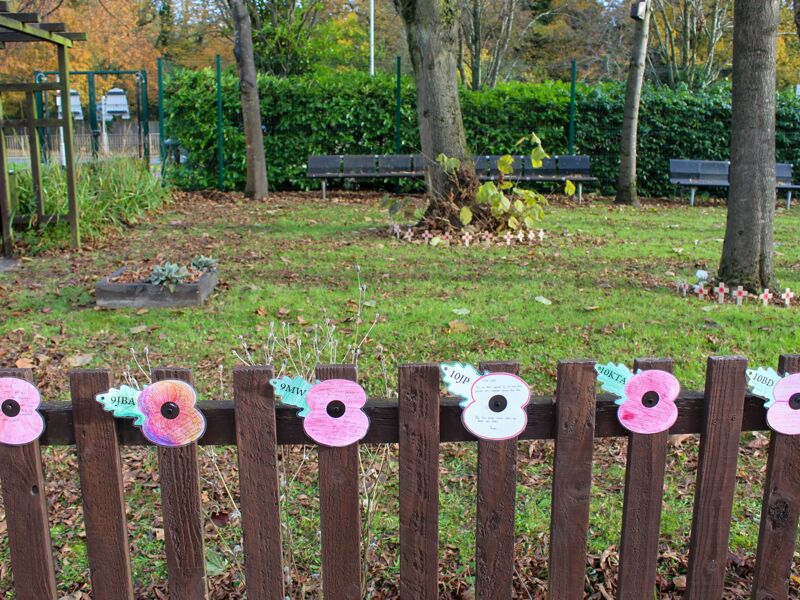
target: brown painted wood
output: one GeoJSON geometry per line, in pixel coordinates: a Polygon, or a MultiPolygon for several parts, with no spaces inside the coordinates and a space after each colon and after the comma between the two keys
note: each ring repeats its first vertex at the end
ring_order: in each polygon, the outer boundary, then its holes
{"type": "MultiPolygon", "coordinates": [[[[334,447],[318,446],[322,574],[324,597],[333,600],[358,600],[361,596],[361,559],[360,554],[361,522],[359,497],[359,455],[358,442],[345,447],[334,447]]],[[[321,365],[316,367],[316,377],[321,381],[332,379],[345,379],[357,382],[357,371],[355,365],[321,365]]]]}
{"type": "Polygon", "coordinates": [[[33,92],[30,91],[25,93],[25,110],[27,114],[28,121],[27,130],[29,145],[29,152],[31,164],[32,190],[36,206],[37,223],[40,223],[44,215],[44,203],[42,191],[43,185],[41,171],[41,155],[38,132],[34,124],[38,116],[36,104],[35,105],[33,92]]]}
{"type": "MultiPolygon", "coordinates": [[[[206,416],[208,423],[206,433],[199,441],[199,445],[232,445],[236,444],[234,410],[232,401],[201,401],[198,406],[206,416]]],[[[399,442],[398,427],[398,402],[375,399],[369,402],[364,409],[370,420],[370,428],[362,443],[395,443],[399,442]]],[[[46,422],[46,429],[39,441],[42,446],[74,445],[75,441],[70,404],[62,402],[44,402],[41,410],[46,422]]],[[[553,396],[534,396],[528,407],[528,424],[524,432],[519,436],[519,440],[554,439],[555,409],[553,396]]],[[[703,393],[686,390],[677,401],[679,416],[669,434],[696,434],[702,431],[704,407],[703,393]]],[[[461,424],[461,409],[456,398],[442,398],[440,406],[440,441],[445,442],[477,441],[461,424]]],[[[599,394],[595,408],[595,438],[628,437],[628,432],[619,423],[617,417],[618,406],[609,394],[599,394]]],[[[297,408],[276,404],[276,415],[279,445],[305,444],[314,443],[304,433],[301,419],[297,417],[297,408]]],[[[768,431],[762,399],[749,395],[745,400],[742,431],[768,431]]],[[[121,446],[140,446],[148,444],[138,428],[134,427],[130,419],[117,420],[117,432],[121,446]]]]}
{"type": "Polygon", "coordinates": [[[57,48],[59,79],[61,86],[60,94],[63,102],[62,112],[65,159],[65,167],[67,186],[67,201],[69,212],[71,235],[71,245],[73,249],[80,249],[79,209],[77,201],[76,174],[75,166],[73,121],[70,107],[70,72],[68,52],[67,47],[58,44],[57,48]]]}
{"type": "Polygon", "coordinates": [[[687,600],[711,600],[723,597],[724,579],[728,553],[728,542],[736,473],[743,404],[746,387],[745,373],[747,365],[746,359],[739,357],[718,357],[708,359],[706,379],[706,412],[704,428],[701,435],[689,556],[689,563],[686,596],[687,600]]]}
{"type": "MultiPolygon", "coordinates": [[[[620,560],[617,597],[621,600],[629,599],[650,598],[655,596],[656,574],[661,512],[666,464],[668,432],[647,435],[630,432],[628,444],[620,552],[620,560]]],[[[673,363],[672,359],[641,359],[634,362],[634,371],[655,369],[673,372],[673,363]]]]}
{"type": "Polygon", "coordinates": [[[83,370],[70,372],[70,383],[85,526],[93,595],[98,598],[112,598],[122,600],[134,600],[132,585],[126,515],[121,463],[114,419],[94,397],[109,390],[112,385],[110,372],[106,370],[83,370]]]}
{"type": "MultiPolygon", "coordinates": [[[[500,441],[478,440],[476,547],[476,571],[475,590],[477,600],[507,600],[512,596],[514,564],[517,438],[500,441]]],[[[493,362],[481,362],[480,371],[519,373],[519,363],[515,361],[497,361],[493,362]]]]}
{"type": "MultiPolygon", "coordinates": [[[[157,447],[165,538],[169,596],[171,600],[203,600],[207,598],[203,529],[203,518],[200,499],[199,470],[197,458],[197,444],[193,443],[181,448],[157,447]]],[[[170,379],[181,380],[192,385],[192,375],[188,369],[174,368],[158,368],[153,370],[153,381],[170,379]]]]}
{"type": "Polygon", "coordinates": [[[234,398],[238,454],[245,568],[247,588],[247,597],[251,600],[271,600],[284,597],[284,591],[282,567],[281,534],[277,456],[277,439],[274,390],[268,381],[274,376],[272,367],[236,367],[233,372],[234,398]]]}
{"type": "Polygon", "coordinates": [[[436,600],[438,596],[438,548],[439,423],[437,418],[439,411],[439,367],[435,364],[414,364],[399,366],[399,496],[400,518],[400,599],[405,600],[436,600]]]}
{"type": "MultiPolygon", "coordinates": [[[[9,446],[0,444],[0,477],[10,551],[11,567],[17,600],[53,600],[57,597],[54,567],[46,501],[45,486],[39,442],[35,441],[23,446],[9,446]]],[[[0,377],[16,377],[33,383],[32,371],[28,369],[0,369],[0,377]]]]}
{"type": "MultiPolygon", "coordinates": [[[[800,514],[800,443],[800,436],[792,436],[773,432],[771,436],[759,535],[752,595],[753,600],[780,600],[789,598],[789,579],[797,538],[798,518],[800,514]]],[[[800,355],[782,355],[779,362],[779,374],[800,373],[800,355]]]]}
{"type": "Polygon", "coordinates": [[[554,600],[582,599],[584,595],[584,582],[586,571],[586,555],[592,474],[592,459],[594,432],[595,373],[593,361],[561,361],[558,365],[556,398],[555,449],[553,470],[548,597],[554,600]]]}
{"type": "Polygon", "coordinates": [[[5,138],[2,124],[0,124],[0,238],[2,238],[3,248],[3,255],[10,258],[13,254],[12,235],[12,229],[11,202],[8,171],[8,156],[5,138]]]}

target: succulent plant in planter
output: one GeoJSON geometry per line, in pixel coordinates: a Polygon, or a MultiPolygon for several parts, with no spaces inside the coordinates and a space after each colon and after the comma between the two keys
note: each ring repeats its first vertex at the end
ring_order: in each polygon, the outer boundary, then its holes
{"type": "Polygon", "coordinates": [[[190,274],[189,270],[184,266],[169,262],[162,263],[164,264],[154,266],[146,282],[168,288],[169,292],[174,292],[177,285],[184,282],[189,278],[190,274]]]}
{"type": "Polygon", "coordinates": [[[216,259],[202,255],[196,257],[191,261],[190,266],[192,268],[202,272],[210,272],[216,270],[218,262],[216,259]]]}

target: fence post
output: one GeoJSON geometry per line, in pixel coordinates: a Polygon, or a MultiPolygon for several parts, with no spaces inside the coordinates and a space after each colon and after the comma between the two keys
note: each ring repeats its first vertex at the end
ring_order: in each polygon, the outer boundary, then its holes
{"type": "MultiPolygon", "coordinates": [[[[789,598],[789,581],[797,536],[798,518],[800,514],[800,470],[796,460],[800,453],[800,437],[772,432],[770,442],[759,533],[752,596],[753,600],[784,599],[789,598]]],[[[800,355],[781,355],[778,372],[786,375],[800,372],[800,355]]]]}
{"type": "Polygon", "coordinates": [[[586,554],[589,524],[595,415],[595,393],[596,375],[593,361],[562,361],[558,364],[555,408],[556,418],[552,486],[548,598],[553,600],[583,597],[586,568],[586,554]]]}
{"type": "Polygon", "coordinates": [[[157,76],[158,98],[159,137],[160,162],[161,168],[161,175],[163,180],[165,171],[166,155],[165,137],[164,116],[163,63],[163,57],[157,58],[157,76]]]}
{"type": "Polygon", "coordinates": [[[148,81],[146,69],[141,69],[141,88],[142,108],[141,112],[143,139],[144,139],[144,158],[149,170],[150,159],[149,120],[148,97],[148,81]]]}
{"type": "Polygon", "coordinates": [[[399,456],[400,559],[400,599],[435,600],[438,596],[438,545],[440,413],[439,400],[440,374],[437,364],[400,365],[398,386],[399,456]]]}
{"type": "MultiPolygon", "coordinates": [[[[13,579],[18,600],[53,600],[57,599],[54,565],[47,511],[46,495],[39,441],[35,441],[21,446],[11,446],[0,444],[0,472],[13,579]]],[[[33,383],[32,371],[28,369],[0,369],[0,377],[15,377],[33,383]]]]}
{"type": "Polygon", "coordinates": [[[737,462],[746,388],[747,359],[740,357],[710,357],[708,361],[706,378],[704,419],[701,433],[689,553],[689,561],[685,599],[690,600],[703,600],[723,597],[732,509],[736,479],[737,462]]]}
{"type": "Polygon", "coordinates": [[[401,154],[401,116],[402,99],[401,84],[401,56],[396,56],[396,95],[395,134],[395,154],[401,154]]]}
{"type": "MultiPolygon", "coordinates": [[[[653,596],[655,590],[661,510],[667,454],[668,430],[654,434],[640,434],[631,432],[628,437],[628,445],[623,506],[618,585],[618,598],[648,598],[653,596]]],[[[635,361],[633,371],[656,369],[673,372],[673,363],[672,359],[646,359],[635,361]]]]}
{"type": "Polygon", "coordinates": [[[224,192],[224,163],[223,140],[222,117],[223,119],[223,104],[221,74],[221,56],[216,54],[215,61],[216,77],[217,111],[217,134],[218,156],[218,189],[224,192]]]}
{"type": "Polygon", "coordinates": [[[88,94],[88,101],[89,123],[91,132],[91,150],[93,158],[97,158],[99,151],[99,142],[98,137],[100,133],[98,126],[97,119],[96,90],[94,72],[90,71],[87,76],[88,94]]]}
{"type": "MultiPolygon", "coordinates": [[[[199,469],[197,457],[197,442],[177,448],[158,446],[157,451],[162,503],[169,597],[174,600],[207,600],[207,588],[203,531],[203,515],[200,496],[199,469]]],[[[166,368],[155,368],[153,372],[153,382],[174,378],[192,384],[192,375],[188,369],[166,368]]]]}
{"type": "Polygon", "coordinates": [[[570,103],[569,124],[569,128],[568,151],[569,155],[574,155],[575,122],[576,96],[576,83],[577,71],[576,60],[572,58],[571,65],[571,80],[570,103]]]}

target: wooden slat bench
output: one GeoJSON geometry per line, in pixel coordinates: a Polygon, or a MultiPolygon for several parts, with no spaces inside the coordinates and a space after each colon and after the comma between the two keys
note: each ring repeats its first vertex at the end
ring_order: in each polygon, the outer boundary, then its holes
{"type": "MultiPolygon", "coordinates": [[[[425,178],[426,160],[423,155],[310,155],[307,162],[307,177],[321,180],[323,199],[326,199],[326,184],[328,179],[350,179],[425,178]]],[[[513,172],[509,179],[516,182],[563,182],[569,180],[576,184],[579,202],[581,202],[584,184],[598,181],[590,173],[590,157],[585,155],[577,156],[565,155],[544,159],[542,168],[533,168],[529,155],[514,155],[513,172]]],[[[497,165],[500,155],[477,155],[475,159],[476,172],[481,181],[497,180],[500,175],[497,165]]]]}
{"type": "MultiPolygon", "coordinates": [[[[619,425],[615,400],[596,394],[594,361],[560,361],[555,396],[535,397],[527,408],[528,425],[518,438],[499,442],[478,440],[475,597],[508,600],[513,586],[517,465],[528,458],[518,453],[517,440],[554,439],[548,587],[550,598],[584,598],[592,478],[604,476],[592,468],[593,443],[600,437],[628,437],[617,598],[654,598],[668,434],[630,434],[619,425]]],[[[133,600],[120,446],[145,446],[146,440],[130,420],[116,420],[93,399],[113,384],[108,370],[77,370],[70,372],[71,403],[45,401],[40,408],[47,426],[40,440],[22,447],[0,446],[0,474],[17,599],[55,600],[57,595],[40,446],[76,445],[93,598],[133,600]]],[[[398,401],[371,400],[364,408],[372,424],[362,444],[399,444],[400,598],[431,600],[438,598],[439,451],[442,442],[476,443],[475,438],[463,427],[458,399],[440,397],[440,373],[436,363],[399,366],[398,401]]],[[[233,401],[200,401],[209,426],[199,445],[237,445],[247,597],[253,600],[284,598],[285,577],[282,564],[279,475],[276,453],[279,445],[309,444],[296,408],[275,402],[272,367],[237,367],[233,373],[233,401]]],[[[745,393],[746,358],[719,357],[708,359],[705,392],[682,392],[677,401],[679,416],[669,434],[701,434],[685,598],[709,600],[723,599],[740,432],[767,430],[763,400],[745,393]]],[[[342,448],[319,448],[321,564],[325,597],[334,600],[361,599],[360,499],[358,445],[342,448]]],[[[208,597],[196,443],[183,448],[158,448],[159,481],[163,507],[169,598],[200,600],[208,597]]],[[[752,597],[787,599],[800,510],[800,436],[771,434],[752,597]]],[[[317,379],[357,379],[353,365],[318,366],[317,379]]],[[[189,369],[155,369],[153,379],[193,380],[189,369]]],[[[777,364],[780,373],[800,372],[800,355],[784,355],[777,364]]],[[[672,370],[672,360],[636,360],[634,368],[672,370]]],[[[481,369],[518,373],[517,362],[485,362],[481,369]]],[[[31,370],[0,368],[0,375],[32,379],[31,370]]]]}
{"type": "MultiPolygon", "coordinates": [[[[725,161],[670,159],[670,183],[679,186],[682,190],[685,186],[690,190],[690,206],[694,206],[695,195],[698,188],[728,188],[730,163],[725,161]]],[[[800,185],[793,184],[793,165],[786,163],[776,163],[776,190],[787,192],[787,209],[791,208],[793,190],[800,189],[800,185]]]]}

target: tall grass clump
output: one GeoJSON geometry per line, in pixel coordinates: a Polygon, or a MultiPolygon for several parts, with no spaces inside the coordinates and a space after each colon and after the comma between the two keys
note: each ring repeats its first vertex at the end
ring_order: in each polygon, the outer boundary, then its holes
{"type": "MultiPolygon", "coordinates": [[[[169,190],[162,185],[162,181],[146,167],[143,161],[129,158],[117,158],[76,164],[77,194],[82,239],[89,242],[99,240],[111,230],[119,230],[127,226],[135,225],[151,211],[160,207],[171,200],[169,190]]],[[[68,212],[66,189],[66,171],[58,165],[43,165],[42,179],[45,215],[64,215],[64,221],[54,226],[22,232],[21,239],[33,252],[48,247],[65,247],[69,240],[69,230],[65,219],[68,212]]],[[[19,198],[18,214],[31,215],[37,213],[33,196],[31,171],[27,169],[19,171],[17,179],[19,198]]]]}

